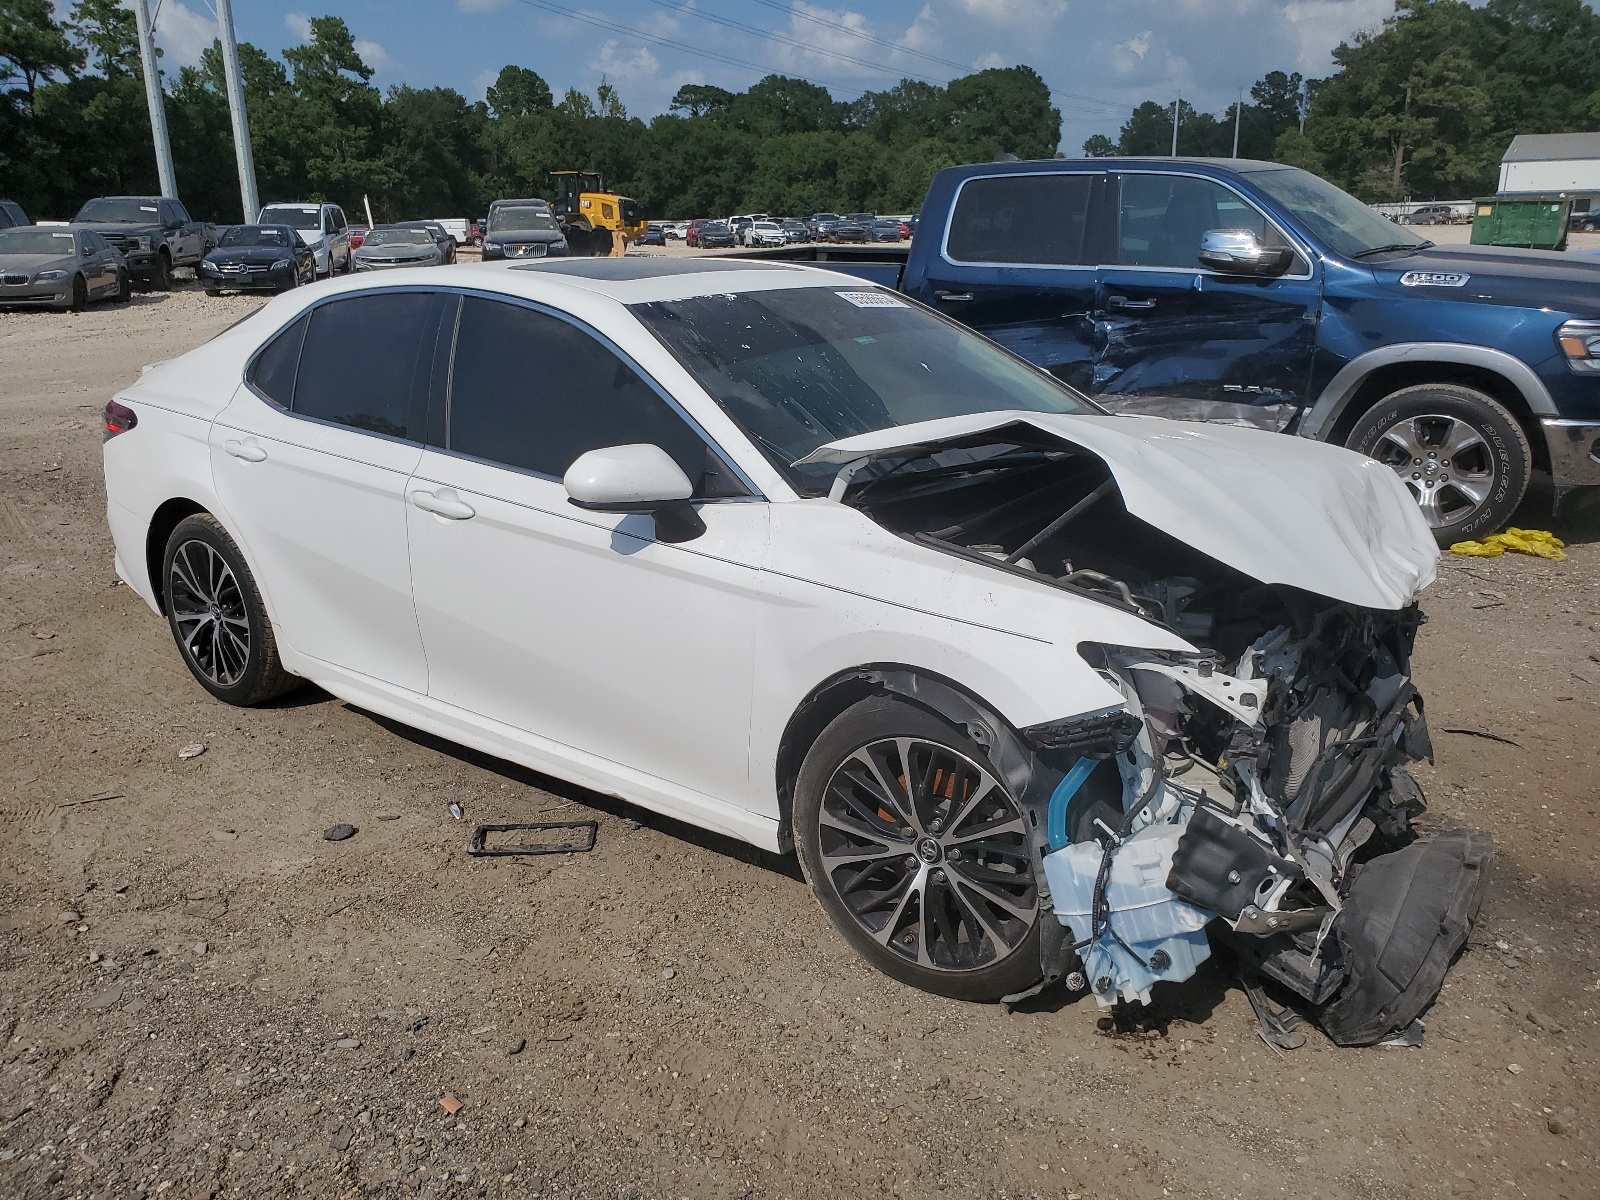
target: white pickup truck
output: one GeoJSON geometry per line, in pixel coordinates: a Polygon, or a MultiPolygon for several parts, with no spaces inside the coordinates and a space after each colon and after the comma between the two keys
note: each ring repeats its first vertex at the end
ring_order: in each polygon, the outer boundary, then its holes
{"type": "Polygon", "coordinates": [[[469,242],[471,235],[469,220],[463,218],[428,218],[439,224],[450,233],[458,245],[465,245],[469,242]]]}

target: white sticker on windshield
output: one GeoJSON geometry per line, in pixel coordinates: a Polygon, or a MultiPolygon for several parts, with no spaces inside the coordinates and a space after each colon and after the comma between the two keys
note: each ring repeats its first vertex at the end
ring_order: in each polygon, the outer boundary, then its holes
{"type": "Polygon", "coordinates": [[[138,207],[140,211],[155,213],[158,209],[154,206],[144,206],[142,205],[138,207]]]}
{"type": "Polygon", "coordinates": [[[70,233],[52,233],[51,237],[58,238],[71,239],[73,235],[70,233]]]}
{"type": "Polygon", "coordinates": [[[874,291],[841,291],[836,294],[849,303],[859,308],[885,308],[908,307],[901,299],[889,293],[874,291]]]}

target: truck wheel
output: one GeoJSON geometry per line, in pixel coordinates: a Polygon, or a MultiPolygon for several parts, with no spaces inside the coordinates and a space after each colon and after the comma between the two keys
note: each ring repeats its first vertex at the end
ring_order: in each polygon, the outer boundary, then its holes
{"type": "Polygon", "coordinates": [[[917,988],[954,999],[985,1002],[1025,989],[1040,979],[1040,909],[1025,818],[981,747],[964,731],[924,709],[894,697],[879,696],[858,703],[832,721],[807,753],[796,783],[793,819],[797,855],[806,879],[831,922],[864,958],[892,977],[917,988]]]}
{"type": "Polygon", "coordinates": [[[1441,547],[1494,532],[1508,520],[1525,495],[1533,459],[1526,435],[1513,415],[1486,393],[1457,384],[1423,384],[1402,389],[1382,399],[1357,421],[1345,444],[1393,468],[1416,500],[1441,547]]]}
{"type": "Polygon", "coordinates": [[[157,256],[154,274],[151,281],[154,290],[162,292],[171,292],[173,285],[173,269],[169,255],[164,251],[157,256]]]}

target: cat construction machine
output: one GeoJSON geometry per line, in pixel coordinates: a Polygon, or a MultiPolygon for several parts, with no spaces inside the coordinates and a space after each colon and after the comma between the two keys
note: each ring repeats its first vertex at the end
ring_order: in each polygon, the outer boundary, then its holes
{"type": "Polygon", "coordinates": [[[573,255],[598,255],[623,256],[627,243],[635,241],[645,232],[646,224],[634,199],[607,192],[600,173],[571,170],[551,171],[554,187],[553,212],[559,221],[573,255]]]}

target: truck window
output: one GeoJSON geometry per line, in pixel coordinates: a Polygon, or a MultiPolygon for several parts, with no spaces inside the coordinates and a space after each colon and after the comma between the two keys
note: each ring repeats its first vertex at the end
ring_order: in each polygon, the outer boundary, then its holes
{"type": "MultiPolygon", "coordinates": [[[[1120,196],[1118,208],[1118,264],[1199,270],[1198,254],[1202,234],[1211,229],[1234,228],[1251,230],[1268,245],[1287,245],[1283,236],[1260,212],[1229,189],[1214,181],[1191,176],[1152,174],[1129,174],[1120,176],[1120,196]]],[[[1305,269],[1297,262],[1296,271],[1305,269]]]]}
{"type": "Polygon", "coordinates": [[[980,177],[967,181],[960,190],[947,239],[946,254],[951,260],[978,263],[1057,265],[1085,265],[1094,263],[1088,231],[1091,194],[1097,175],[1089,173],[1054,173],[1029,175],[980,177]]]}

